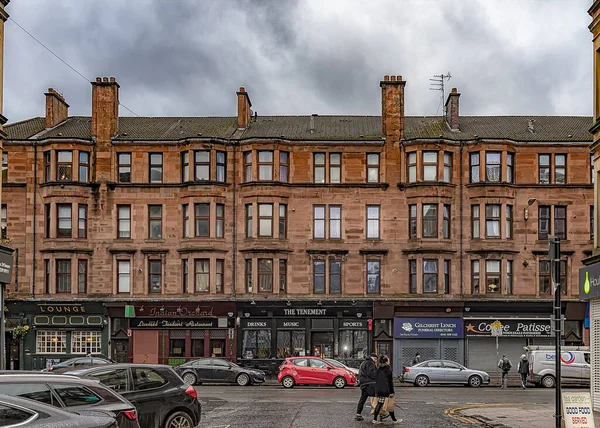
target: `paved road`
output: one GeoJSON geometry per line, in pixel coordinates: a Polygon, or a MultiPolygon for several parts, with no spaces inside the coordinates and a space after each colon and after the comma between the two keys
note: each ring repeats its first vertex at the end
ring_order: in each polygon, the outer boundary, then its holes
{"type": "MultiPolygon", "coordinates": [[[[203,385],[196,387],[199,398],[203,405],[203,421],[200,428],[346,428],[371,426],[368,407],[364,409],[365,422],[357,422],[353,420],[357,401],[360,394],[358,388],[347,388],[343,390],[319,387],[299,387],[289,390],[274,386],[252,386],[248,387],[203,385]]],[[[503,390],[493,387],[474,389],[459,386],[455,387],[434,387],[418,388],[409,386],[396,389],[397,416],[405,420],[400,426],[430,428],[480,427],[490,426],[465,417],[469,413],[454,409],[466,406],[482,407],[482,414],[486,404],[523,403],[530,405],[551,405],[554,399],[554,390],[535,388],[525,390],[514,388],[503,390]]],[[[505,426],[520,426],[509,424],[505,426]]]]}

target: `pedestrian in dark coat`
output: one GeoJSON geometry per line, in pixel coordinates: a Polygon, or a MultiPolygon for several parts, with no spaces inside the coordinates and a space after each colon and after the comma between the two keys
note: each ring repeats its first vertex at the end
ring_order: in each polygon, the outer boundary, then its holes
{"type": "Polygon", "coordinates": [[[524,354],[523,354],[520,359],[518,367],[518,371],[521,376],[522,388],[526,390],[527,376],[529,372],[529,362],[526,355],[524,354]]]}
{"type": "MultiPolygon", "coordinates": [[[[394,397],[395,393],[393,382],[393,374],[389,364],[388,356],[382,355],[379,360],[379,364],[377,370],[375,388],[376,389],[377,405],[374,412],[374,417],[373,424],[382,423],[377,420],[379,414],[385,402],[386,398],[394,397]]],[[[390,417],[394,423],[399,423],[403,420],[395,418],[395,412],[388,409],[390,417]]]]}
{"type": "Polygon", "coordinates": [[[358,378],[361,391],[361,396],[358,403],[355,420],[360,421],[365,420],[361,415],[368,397],[375,397],[375,385],[377,369],[376,365],[377,355],[374,353],[369,356],[368,355],[360,365],[358,378]]]}

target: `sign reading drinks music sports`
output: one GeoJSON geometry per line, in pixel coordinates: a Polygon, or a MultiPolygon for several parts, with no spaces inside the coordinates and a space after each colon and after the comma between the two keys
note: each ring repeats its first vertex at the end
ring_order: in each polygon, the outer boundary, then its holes
{"type": "Polygon", "coordinates": [[[502,328],[502,332],[498,336],[509,337],[552,337],[553,333],[550,319],[465,319],[465,337],[491,337],[494,329],[502,328]]]}

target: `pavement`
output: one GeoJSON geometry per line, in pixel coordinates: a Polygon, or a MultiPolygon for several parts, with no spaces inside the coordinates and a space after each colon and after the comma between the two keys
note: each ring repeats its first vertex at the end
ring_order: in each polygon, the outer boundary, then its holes
{"type": "MultiPolygon", "coordinates": [[[[368,403],[363,412],[364,422],[353,421],[360,392],[358,388],[347,388],[340,390],[330,387],[298,387],[288,390],[278,386],[213,386],[204,385],[196,387],[203,409],[203,418],[199,428],[356,428],[372,426],[368,403]]],[[[555,426],[554,415],[554,390],[542,388],[509,388],[505,390],[495,387],[484,387],[476,389],[460,386],[429,387],[421,388],[409,386],[396,389],[396,416],[404,420],[399,426],[426,428],[452,428],[463,427],[486,428],[550,428],[555,426]]],[[[600,413],[595,416],[596,427],[600,428],[600,413]]],[[[573,392],[586,390],[574,388],[568,388],[573,392]]],[[[388,418],[384,425],[391,425],[388,418]]]]}

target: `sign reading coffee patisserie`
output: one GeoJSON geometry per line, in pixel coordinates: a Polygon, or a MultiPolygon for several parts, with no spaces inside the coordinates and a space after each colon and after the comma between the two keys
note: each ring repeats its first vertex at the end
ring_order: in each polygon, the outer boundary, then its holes
{"type": "Polygon", "coordinates": [[[552,337],[553,333],[550,319],[545,319],[502,319],[498,320],[492,319],[465,319],[464,323],[465,331],[465,336],[470,337],[481,337],[492,336],[492,323],[499,321],[502,331],[501,336],[506,337],[552,337]]]}

